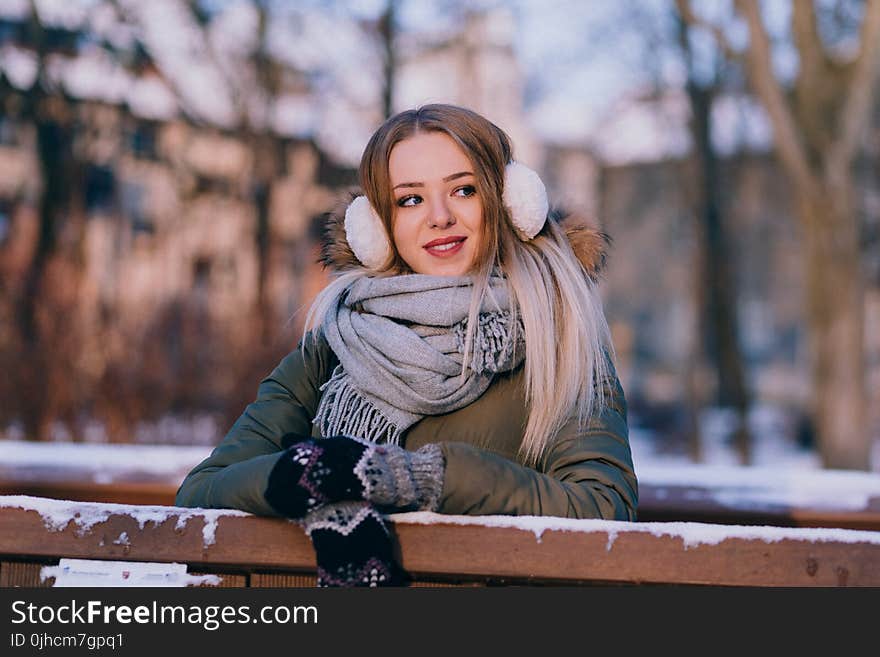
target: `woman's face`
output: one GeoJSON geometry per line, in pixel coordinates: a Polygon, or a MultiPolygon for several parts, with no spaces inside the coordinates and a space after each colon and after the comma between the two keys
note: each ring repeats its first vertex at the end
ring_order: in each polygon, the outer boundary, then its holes
{"type": "Polygon", "coordinates": [[[451,137],[441,132],[421,132],[397,143],[390,152],[389,171],[393,190],[394,208],[392,223],[394,244],[401,257],[415,273],[446,276],[457,276],[470,273],[474,267],[483,234],[483,206],[477,192],[473,165],[465,153],[451,137]]]}

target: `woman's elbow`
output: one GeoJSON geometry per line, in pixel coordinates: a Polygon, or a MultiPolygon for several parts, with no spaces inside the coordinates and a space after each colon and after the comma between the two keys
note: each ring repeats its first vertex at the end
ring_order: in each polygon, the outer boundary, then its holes
{"type": "Polygon", "coordinates": [[[196,508],[210,508],[207,498],[207,490],[209,486],[208,476],[211,474],[207,472],[189,473],[180,485],[175,496],[175,505],[179,507],[196,508]]]}
{"type": "Polygon", "coordinates": [[[636,514],[637,502],[634,496],[623,494],[614,488],[604,485],[594,485],[589,487],[589,491],[592,502],[589,509],[582,508],[574,512],[576,517],[620,521],[636,521],[636,514]]]}

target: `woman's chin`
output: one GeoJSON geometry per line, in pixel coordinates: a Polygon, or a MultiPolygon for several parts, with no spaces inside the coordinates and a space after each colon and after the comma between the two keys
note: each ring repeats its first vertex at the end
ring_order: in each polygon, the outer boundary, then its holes
{"type": "Polygon", "coordinates": [[[471,271],[471,259],[465,258],[458,258],[446,260],[441,260],[437,258],[428,257],[431,259],[422,259],[415,267],[411,267],[415,273],[434,276],[463,276],[467,274],[471,271]]]}

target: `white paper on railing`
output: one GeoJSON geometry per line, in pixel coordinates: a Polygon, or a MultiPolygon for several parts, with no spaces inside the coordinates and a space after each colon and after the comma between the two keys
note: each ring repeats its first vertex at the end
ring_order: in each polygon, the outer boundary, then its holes
{"type": "Polygon", "coordinates": [[[173,563],[139,562],[76,559],[62,558],[57,566],[42,567],[40,575],[42,582],[51,577],[55,578],[54,587],[182,587],[202,584],[215,585],[219,584],[219,577],[211,575],[192,575],[187,573],[187,564],[173,563]]]}

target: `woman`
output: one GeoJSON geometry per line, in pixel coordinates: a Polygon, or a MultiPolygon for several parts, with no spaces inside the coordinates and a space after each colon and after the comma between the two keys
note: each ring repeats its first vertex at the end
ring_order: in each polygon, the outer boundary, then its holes
{"type": "Polygon", "coordinates": [[[469,109],[435,103],[392,116],[375,133],[364,150],[359,172],[363,193],[348,204],[344,218],[332,214],[323,259],[341,273],[311,305],[304,339],[260,385],[258,394],[213,453],[187,476],[176,496],[180,506],[236,508],[264,515],[280,515],[302,521],[317,553],[319,586],[395,586],[407,578],[395,562],[384,512],[426,510],[450,514],[514,514],[634,520],[638,489],[627,436],[625,399],[612,364],[612,348],[597,289],[597,278],[604,261],[606,237],[569,217],[561,223],[549,209],[543,185],[535,173],[512,160],[510,140],[500,128],[469,109]]]}

